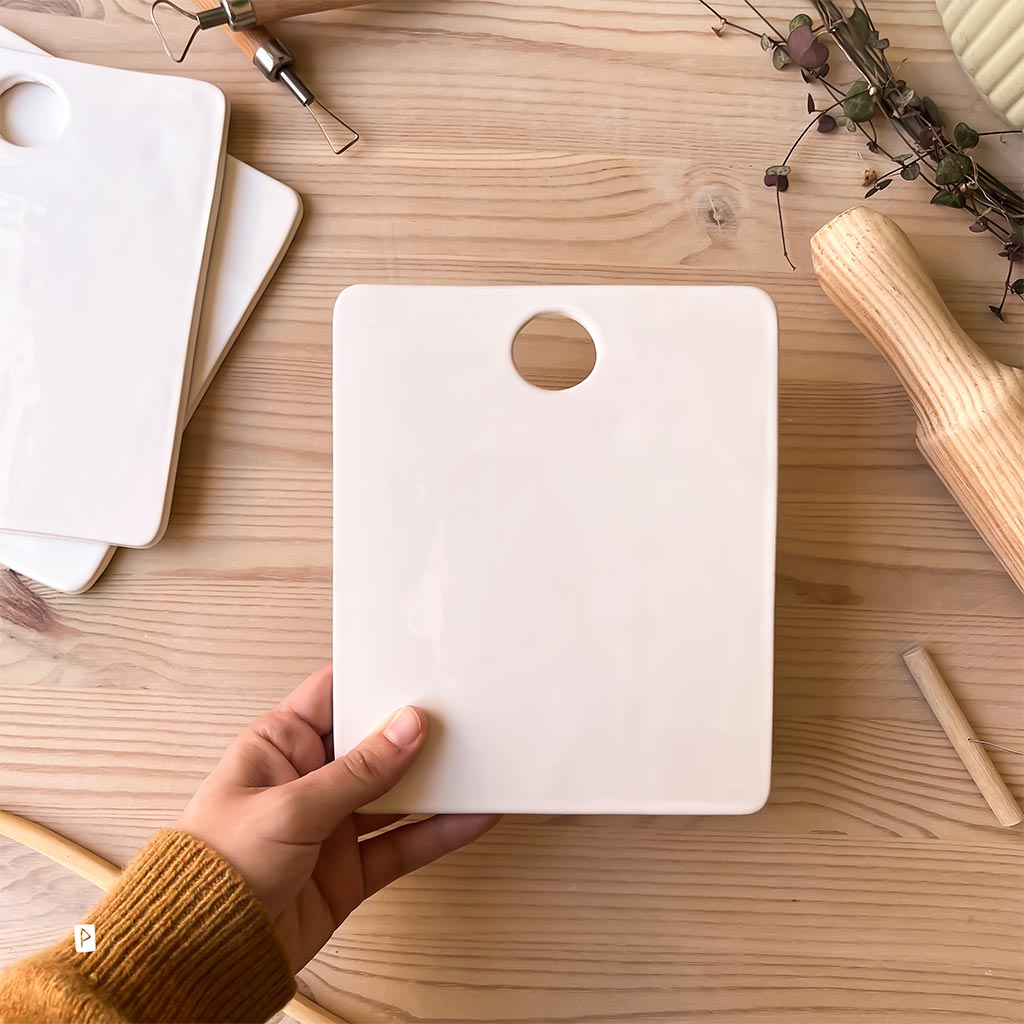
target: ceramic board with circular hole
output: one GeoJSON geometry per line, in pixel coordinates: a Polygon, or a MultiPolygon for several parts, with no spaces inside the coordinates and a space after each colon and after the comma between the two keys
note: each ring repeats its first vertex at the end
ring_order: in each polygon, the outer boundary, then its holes
{"type": "Polygon", "coordinates": [[[755,811],[768,796],[771,748],[777,431],[777,326],[774,305],[761,290],[742,287],[438,287],[354,286],[341,294],[334,314],[334,748],[342,754],[400,705],[415,704],[430,714],[431,738],[412,772],[371,809],[388,812],[736,814],[755,811]],[[545,391],[519,377],[510,350],[520,327],[544,312],[563,314],[586,327],[598,352],[588,378],[569,390],[545,391]]]}
{"type": "Polygon", "coordinates": [[[0,529],[144,547],[158,541],[167,520],[201,296],[222,181],[227,108],[223,94],[206,83],[91,66],[41,55],[0,50],[0,93],[27,82],[54,92],[60,122],[52,136],[25,146],[0,138],[0,306],[4,335],[0,351],[0,529]]]}
{"type": "MultiPolygon", "coordinates": [[[[302,205],[297,192],[228,155],[193,361],[186,417],[191,418],[226,355],[287,250],[301,219],[302,205]]],[[[90,588],[103,572],[116,549],[99,542],[0,532],[0,564],[64,593],[80,593],[90,588]]],[[[4,123],[20,133],[27,133],[40,112],[28,95],[4,123]]],[[[16,34],[0,27],[0,48],[39,53],[44,52],[16,34]]]]}

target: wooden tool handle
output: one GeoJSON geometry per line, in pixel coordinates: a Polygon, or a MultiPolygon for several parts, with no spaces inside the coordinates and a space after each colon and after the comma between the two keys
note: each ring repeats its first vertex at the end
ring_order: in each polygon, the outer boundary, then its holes
{"type": "Polygon", "coordinates": [[[923,647],[914,647],[903,654],[903,659],[942,728],[990,807],[1000,825],[1010,827],[1024,820],[1024,815],[982,746],[970,741],[974,734],[965,716],[942,678],[929,653],[923,647]]]}
{"type": "Polygon", "coordinates": [[[860,207],[847,211],[823,227],[812,239],[814,270],[824,291],[886,358],[908,392],[919,419],[917,445],[1020,589],[1024,590],[1024,416],[1024,371],[992,361],[954,320],[908,238],[896,224],[879,213],[860,207]]]}
{"type": "MultiPolygon", "coordinates": [[[[105,892],[112,887],[122,875],[120,869],[62,836],[37,823],[8,812],[0,811],[0,835],[19,843],[62,865],[105,892]]],[[[344,1021],[301,994],[297,995],[284,1006],[284,1011],[300,1024],[347,1024],[344,1021]]]]}
{"type": "Polygon", "coordinates": [[[104,891],[112,887],[122,873],[118,868],[56,833],[39,824],[0,810],[0,835],[10,839],[38,852],[65,867],[104,891]]]}
{"type": "MultiPolygon", "coordinates": [[[[246,55],[249,61],[253,62],[256,52],[266,43],[272,39],[271,35],[264,29],[260,27],[238,31],[233,31],[227,26],[223,27],[232,40],[246,55]]],[[[203,11],[221,7],[218,0],[194,0],[196,6],[203,11]]]]}
{"type": "Polygon", "coordinates": [[[358,5],[366,0],[252,0],[252,6],[258,25],[264,25],[270,22],[358,5]]]}

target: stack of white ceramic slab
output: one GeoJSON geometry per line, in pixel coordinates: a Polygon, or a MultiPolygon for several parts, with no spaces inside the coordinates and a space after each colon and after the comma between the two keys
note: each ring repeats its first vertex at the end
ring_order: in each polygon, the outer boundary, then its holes
{"type": "MultiPolygon", "coordinates": [[[[182,431],[289,245],[302,214],[296,192],[225,154],[227,104],[221,92],[205,83],[96,67],[52,58],[14,34],[0,28],[0,95],[26,83],[61,120],[55,138],[37,145],[18,145],[0,133],[0,480],[0,563],[61,592],[84,592],[99,578],[117,546],[148,547],[159,541],[167,525],[182,431]]],[[[3,123],[9,133],[15,116],[35,117],[31,101],[7,110],[3,123]]]]}

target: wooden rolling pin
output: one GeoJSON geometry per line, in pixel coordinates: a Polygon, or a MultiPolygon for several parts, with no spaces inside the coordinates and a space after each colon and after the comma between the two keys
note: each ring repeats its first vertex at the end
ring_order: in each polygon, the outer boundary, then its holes
{"type": "MultiPolygon", "coordinates": [[[[37,823],[8,812],[0,811],[0,835],[37,852],[63,866],[104,891],[112,888],[122,874],[120,869],[62,836],[37,823]]],[[[346,1024],[341,1019],[301,994],[296,994],[283,1010],[299,1024],[346,1024]]]]}
{"type": "Polygon", "coordinates": [[[892,220],[863,206],[846,211],[819,230],[812,239],[813,268],[824,291],[886,358],[908,393],[919,420],[917,446],[1020,589],[1024,592],[1024,370],[999,363],[986,355],[952,317],[909,239],[892,220]]]}

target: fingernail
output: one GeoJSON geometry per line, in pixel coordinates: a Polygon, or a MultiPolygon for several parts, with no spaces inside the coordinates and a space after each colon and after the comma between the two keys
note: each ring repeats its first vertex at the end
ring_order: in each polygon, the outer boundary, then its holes
{"type": "Polygon", "coordinates": [[[392,743],[401,748],[411,745],[419,736],[423,727],[420,717],[416,710],[408,706],[398,710],[391,718],[384,729],[384,734],[392,743]]]}

